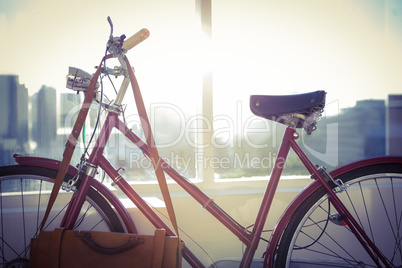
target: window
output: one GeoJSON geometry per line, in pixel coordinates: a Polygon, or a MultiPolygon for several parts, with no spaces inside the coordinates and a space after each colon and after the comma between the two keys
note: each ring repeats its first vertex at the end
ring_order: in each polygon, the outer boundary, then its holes
{"type": "MultiPolygon", "coordinates": [[[[286,1],[258,1],[236,2],[224,1],[213,1],[212,36],[213,50],[213,108],[215,141],[220,146],[215,146],[214,155],[222,165],[214,169],[216,178],[234,178],[267,175],[271,171],[283,132],[283,126],[258,119],[249,112],[249,94],[282,95],[320,90],[327,91],[327,104],[323,116],[311,138],[303,131],[299,144],[315,163],[324,165],[331,169],[356,160],[388,154],[386,133],[395,124],[387,120],[387,115],[393,112],[387,100],[394,94],[401,95],[402,91],[394,69],[401,68],[402,35],[395,30],[400,28],[402,5],[396,1],[389,1],[388,6],[384,3],[370,4],[364,1],[322,1],[296,2],[286,1]]],[[[290,175],[302,174],[305,170],[294,155],[290,153],[284,173],[290,175]]]]}
{"type": "MultiPolygon", "coordinates": [[[[2,94],[7,97],[1,98],[1,122],[10,126],[0,132],[1,165],[13,164],[12,152],[61,159],[66,136],[73,123],[66,124],[67,118],[73,118],[82,101],[74,93],[63,90],[65,73],[69,64],[90,72],[104,52],[104,45],[95,46],[95,40],[107,40],[106,16],[110,14],[115,23],[115,35],[123,33],[131,34],[134,28],[148,27],[152,36],[128,55],[135,69],[152,125],[161,156],[185,176],[211,182],[217,179],[263,176],[269,174],[275,160],[284,126],[252,116],[249,110],[249,94],[288,94],[320,90],[327,90],[327,107],[312,140],[303,134],[299,142],[315,162],[326,165],[330,169],[354,160],[397,152],[401,140],[397,116],[401,92],[399,72],[402,68],[401,5],[398,1],[379,2],[375,4],[364,1],[310,1],[299,3],[292,1],[212,1],[204,12],[210,12],[210,40],[203,35],[199,16],[201,5],[210,1],[188,0],[165,1],[159,0],[146,3],[124,4],[126,9],[102,8],[95,14],[80,14],[88,19],[88,27],[77,20],[71,21],[70,12],[60,12],[75,5],[57,7],[49,0],[41,8],[30,6],[19,10],[24,16],[14,14],[18,8],[9,10],[11,15],[0,14],[6,23],[0,29],[6,38],[4,50],[15,56],[22,48],[15,46],[26,33],[26,29],[43,29],[30,33],[38,38],[35,43],[35,55],[47,55],[42,58],[31,56],[24,65],[16,64],[12,58],[0,69],[1,73],[15,73],[15,75],[1,75],[0,80],[2,94]],[[45,16],[48,22],[58,18],[64,31],[55,31],[51,40],[44,38],[44,23],[34,19],[52,9],[54,14],[45,16]],[[92,42],[71,42],[71,37],[76,35],[79,28],[92,42]],[[52,68],[56,54],[52,54],[55,47],[63,48],[58,65],[64,65],[62,69],[52,68]],[[44,70],[34,76],[32,69],[44,70]],[[26,27],[30,23],[38,23],[37,27],[26,27]]],[[[154,180],[151,166],[141,153],[116,133],[112,137],[107,153],[114,166],[126,166],[132,170],[126,174],[136,180],[154,180]]],[[[125,100],[130,103],[125,112],[128,126],[141,137],[140,122],[132,102],[133,97],[129,89],[125,100]]],[[[285,174],[292,175],[305,172],[291,154],[285,174]]],[[[95,105],[86,132],[86,143],[94,125],[97,108],[95,105]]],[[[89,10],[84,5],[80,2],[81,10],[89,10]]]]}

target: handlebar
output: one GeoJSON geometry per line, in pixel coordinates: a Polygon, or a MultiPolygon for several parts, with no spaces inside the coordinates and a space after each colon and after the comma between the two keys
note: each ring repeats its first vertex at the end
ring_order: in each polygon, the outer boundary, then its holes
{"type": "MultiPolygon", "coordinates": [[[[110,25],[110,35],[109,39],[107,43],[107,50],[110,54],[103,59],[114,57],[119,59],[121,66],[116,67],[112,68],[107,68],[106,64],[101,66],[100,72],[104,74],[116,76],[127,76],[127,66],[124,58],[126,52],[142,42],[148,38],[150,33],[145,27],[126,40],[125,39],[125,35],[118,37],[113,37],[113,25],[112,21],[109,16],[107,19],[110,25]]],[[[81,70],[76,68],[70,67],[69,72],[67,76],[67,88],[77,91],[82,91],[86,92],[89,86],[92,76],[85,72],[81,70]]],[[[96,87],[99,87],[99,84],[97,83],[96,87]]],[[[95,67],[98,69],[98,66],[95,67]]]]}
{"type": "Polygon", "coordinates": [[[122,47],[123,49],[127,51],[131,49],[149,37],[150,33],[146,28],[144,28],[142,29],[128,39],[123,42],[122,47]]]}

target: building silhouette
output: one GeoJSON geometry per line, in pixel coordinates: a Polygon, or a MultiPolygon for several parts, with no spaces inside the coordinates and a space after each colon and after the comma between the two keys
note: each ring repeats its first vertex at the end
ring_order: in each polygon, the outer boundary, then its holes
{"type": "MultiPolygon", "coordinates": [[[[70,133],[82,102],[80,95],[73,93],[61,93],[58,107],[56,89],[44,86],[35,94],[31,98],[29,107],[28,89],[20,83],[17,75],[0,75],[0,122],[2,126],[0,130],[0,165],[6,165],[15,164],[12,153],[28,154],[61,160],[67,138],[70,133]]],[[[387,102],[383,100],[359,100],[354,107],[344,109],[336,116],[322,118],[319,122],[312,138],[300,139],[299,144],[315,164],[323,165],[331,169],[355,161],[367,158],[388,155],[402,155],[402,95],[389,95],[387,102]],[[316,155],[309,153],[313,150],[325,155],[329,144],[337,147],[337,158],[336,165],[332,165],[316,155]],[[332,130],[327,126],[336,126],[336,136],[328,133],[332,130]]],[[[124,143],[124,139],[112,135],[111,144],[106,151],[119,159],[114,159],[116,165],[127,164],[130,160],[130,155],[137,151],[124,143]]],[[[188,144],[176,144],[175,148],[169,148],[160,151],[164,155],[170,155],[171,151],[180,156],[193,157],[194,153],[189,151],[188,144]]],[[[91,134],[96,122],[98,108],[92,107],[88,116],[87,127],[87,136],[91,134]]],[[[165,118],[159,118],[156,123],[161,130],[173,124],[165,118]]],[[[230,155],[229,151],[222,151],[222,156],[230,155]]],[[[243,151],[251,152],[252,148],[242,148],[243,151]]],[[[76,156],[83,149],[78,146],[76,156]]],[[[164,137],[156,135],[159,140],[164,137]]]]}
{"type": "MultiPolygon", "coordinates": [[[[337,166],[339,166],[363,159],[386,155],[386,131],[387,127],[386,120],[386,108],[384,100],[362,100],[357,102],[354,107],[343,109],[338,116],[325,117],[320,120],[316,133],[313,133],[315,136],[308,145],[317,151],[324,154],[328,145],[337,147],[337,166]],[[329,125],[336,126],[337,134],[326,133],[329,125]]],[[[326,166],[331,169],[336,166],[328,166],[328,163],[323,162],[319,159],[312,158],[317,164],[326,166]]],[[[313,156],[307,152],[306,155],[313,156]]]]}
{"type": "Polygon", "coordinates": [[[71,93],[62,93],[60,96],[60,120],[58,126],[63,129],[68,128],[72,128],[77,116],[77,112],[80,107],[81,101],[80,95],[79,94],[71,93]]]}
{"type": "Polygon", "coordinates": [[[387,123],[388,127],[387,136],[388,141],[387,148],[387,155],[402,155],[402,95],[388,95],[388,117],[387,123]]]}
{"type": "Polygon", "coordinates": [[[50,87],[42,86],[40,90],[32,96],[32,109],[31,113],[32,127],[32,140],[36,142],[36,146],[35,153],[39,153],[39,155],[44,156],[43,154],[48,152],[52,149],[57,135],[57,124],[56,117],[57,119],[56,100],[56,90],[50,87]]]}
{"type": "Polygon", "coordinates": [[[0,163],[1,165],[14,163],[12,156],[13,153],[25,153],[29,152],[29,148],[28,141],[29,137],[28,120],[28,91],[25,85],[19,83],[19,77],[16,75],[0,75],[0,91],[1,95],[0,102],[0,122],[2,127],[0,129],[0,152],[1,158],[0,163]]]}

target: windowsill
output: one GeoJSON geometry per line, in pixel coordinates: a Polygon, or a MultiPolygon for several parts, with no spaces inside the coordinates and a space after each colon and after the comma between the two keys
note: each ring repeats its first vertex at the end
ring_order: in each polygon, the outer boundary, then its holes
{"type": "MultiPolygon", "coordinates": [[[[209,196],[235,195],[250,194],[263,194],[267,186],[269,177],[251,177],[249,178],[217,179],[212,182],[204,182],[200,180],[191,180],[191,182],[209,196]]],[[[311,178],[307,176],[282,176],[278,185],[277,192],[299,192],[309,184],[311,183],[311,178]]],[[[145,181],[141,182],[135,181],[136,182],[128,182],[135,190],[138,193],[143,197],[161,197],[160,189],[157,181],[145,181]]],[[[177,183],[171,180],[168,180],[168,186],[172,197],[184,197],[188,195],[177,183]]],[[[104,184],[113,191],[117,191],[117,195],[124,198],[124,194],[116,187],[114,187],[109,184],[104,184]]]]}

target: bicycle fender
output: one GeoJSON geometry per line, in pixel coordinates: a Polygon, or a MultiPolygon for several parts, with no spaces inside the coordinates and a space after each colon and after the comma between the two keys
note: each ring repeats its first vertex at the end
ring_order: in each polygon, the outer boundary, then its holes
{"type": "Polygon", "coordinates": [[[363,167],[376,164],[402,164],[402,156],[383,156],[385,157],[381,157],[371,158],[351,163],[338,168],[329,173],[332,177],[336,177],[352,170],[363,167]]]}
{"type": "MultiPolygon", "coordinates": [[[[130,215],[121,202],[108,188],[104,186],[96,180],[93,179],[92,186],[108,199],[118,212],[126,226],[128,232],[133,233],[138,233],[134,223],[130,215]]],[[[20,165],[27,165],[32,166],[43,167],[51,169],[58,170],[62,162],[57,160],[52,159],[39,157],[19,155],[20,154],[14,154],[15,161],[20,165]]],[[[77,174],[78,170],[70,164],[66,173],[73,176],[77,174]]]]}
{"type": "MultiPolygon", "coordinates": [[[[309,196],[321,186],[320,181],[314,181],[300,192],[297,196],[289,205],[285,211],[280,218],[273,231],[268,248],[266,254],[264,263],[268,265],[265,267],[273,267],[275,254],[277,247],[283,232],[292,216],[298,208],[301,203],[309,196]]],[[[351,163],[338,168],[330,172],[331,177],[336,177],[343,174],[353,170],[359,168],[376,164],[402,164],[402,157],[394,156],[386,156],[382,157],[379,157],[367,159],[351,163]]]]}
{"type": "MultiPolygon", "coordinates": [[[[14,154],[13,157],[14,157],[16,162],[20,165],[28,165],[33,166],[44,167],[56,170],[58,170],[61,164],[61,161],[56,160],[47,158],[31,156],[26,156],[18,154],[14,154]]],[[[67,172],[68,174],[73,176],[77,174],[78,170],[74,167],[75,166],[69,165],[67,172]]]]}

